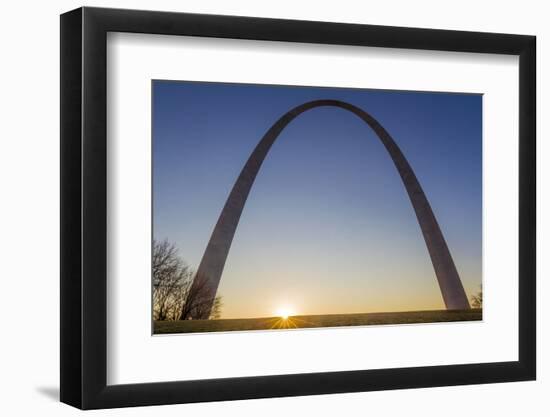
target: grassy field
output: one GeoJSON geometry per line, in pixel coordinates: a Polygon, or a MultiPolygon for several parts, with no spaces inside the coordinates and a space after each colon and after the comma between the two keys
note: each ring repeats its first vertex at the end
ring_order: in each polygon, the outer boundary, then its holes
{"type": "Polygon", "coordinates": [[[385,313],[338,314],[324,315],[310,315],[292,316],[287,318],[275,317],[236,319],[202,320],[170,321],[154,321],[154,334],[206,332],[234,331],[292,329],[307,328],[352,326],[424,323],[440,322],[473,321],[482,320],[482,309],[473,309],[471,310],[459,310],[451,311],[443,310],[385,313]]]}

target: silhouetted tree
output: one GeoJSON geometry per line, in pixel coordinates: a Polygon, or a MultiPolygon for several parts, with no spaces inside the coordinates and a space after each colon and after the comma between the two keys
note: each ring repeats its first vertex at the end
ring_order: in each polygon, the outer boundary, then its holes
{"type": "Polygon", "coordinates": [[[475,308],[482,308],[483,304],[483,296],[482,287],[480,284],[480,288],[479,292],[471,297],[472,307],[475,308]]]}
{"type": "Polygon", "coordinates": [[[185,295],[186,291],[192,281],[193,272],[189,266],[178,256],[176,246],[166,240],[161,242],[153,241],[153,248],[152,264],[153,286],[153,318],[156,320],[174,320],[177,316],[182,303],[182,299],[185,295]]]}
{"type": "Polygon", "coordinates": [[[188,288],[184,303],[183,303],[179,320],[185,320],[201,318],[207,314],[208,309],[212,305],[210,312],[209,318],[220,318],[222,302],[220,296],[214,298],[214,301],[212,301],[213,294],[211,288],[207,279],[201,276],[196,275],[193,282],[188,288]]]}
{"type": "MultiPolygon", "coordinates": [[[[212,295],[206,280],[199,277],[193,278],[195,274],[191,267],[179,256],[176,246],[166,240],[159,242],[153,241],[152,271],[153,289],[153,320],[185,320],[203,316],[206,308],[210,305],[212,295]]],[[[218,319],[221,315],[221,297],[215,297],[210,317],[218,319]]]]}
{"type": "Polygon", "coordinates": [[[222,298],[221,296],[217,296],[214,300],[209,319],[217,319],[221,318],[221,312],[223,305],[222,298]]]}

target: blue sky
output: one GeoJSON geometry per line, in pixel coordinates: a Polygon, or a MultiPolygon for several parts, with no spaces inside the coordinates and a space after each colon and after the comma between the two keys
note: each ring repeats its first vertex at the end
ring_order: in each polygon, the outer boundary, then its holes
{"type": "MultiPolygon", "coordinates": [[[[444,308],[428,253],[412,208],[400,178],[383,146],[367,125],[354,115],[340,108],[316,108],[299,116],[281,134],[264,163],[250,194],[229,254],[218,292],[224,300],[223,317],[252,317],[272,315],[277,309],[286,308],[298,314],[316,314],[444,308]]],[[[353,104],[372,114],[392,135],[413,168],[430,202],[446,239],[468,295],[476,292],[481,283],[482,205],[482,99],[481,95],[372,90],[164,81],[153,81],[153,172],[154,238],[173,241],[188,264],[197,268],[215,223],[241,168],[262,136],[279,117],[293,107],[314,99],[339,99],[353,104]]]]}

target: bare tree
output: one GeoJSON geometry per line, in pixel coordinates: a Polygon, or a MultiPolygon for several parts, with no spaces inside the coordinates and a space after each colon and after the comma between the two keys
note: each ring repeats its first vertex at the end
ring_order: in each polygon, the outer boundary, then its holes
{"type": "Polygon", "coordinates": [[[221,296],[217,296],[214,300],[209,319],[220,319],[221,317],[221,312],[223,305],[222,297],[221,296]]]}
{"type": "Polygon", "coordinates": [[[177,318],[180,312],[181,306],[192,281],[193,271],[178,255],[175,245],[165,240],[161,242],[153,241],[153,248],[152,266],[153,282],[153,320],[173,320],[177,318]]]}
{"type": "Polygon", "coordinates": [[[196,275],[192,283],[187,290],[186,298],[181,310],[179,320],[187,320],[191,319],[204,318],[212,304],[210,312],[209,318],[220,318],[222,304],[221,297],[215,297],[209,282],[206,278],[198,275],[196,275]],[[211,301],[213,297],[215,301],[211,301]]]}
{"type": "Polygon", "coordinates": [[[483,296],[482,287],[480,284],[480,288],[479,292],[471,297],[472,307],[475,308],[482,308],[483,304],[483,296]]]}
{"type": "MultiPolygon", "coordinates": [[[[196,276],[192,269],[178,254],[177,248],[174,244],[166,240],[159,242],[153,241],[152,271],[153,279],[153,320],[187,320],[204,316],[212,302],[213,293],[206,279],[196,276]]],[[[222,305],[221,297],[214,297],[213,307],[210,313],[210,318],[220,318],[222,305]]]]}

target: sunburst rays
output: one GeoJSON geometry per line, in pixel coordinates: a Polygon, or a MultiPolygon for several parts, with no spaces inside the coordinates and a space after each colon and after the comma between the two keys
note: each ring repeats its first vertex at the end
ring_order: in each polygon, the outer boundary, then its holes
{"type": "Polygon", "coordinates": [[[313,323],[298,317],[294,317],[289,315],[283,315],[279,317],[275,317],[268,319],[268,323],[266,327],[271,330],[280,330],[302,328],[310,327],[313,323]]]}

